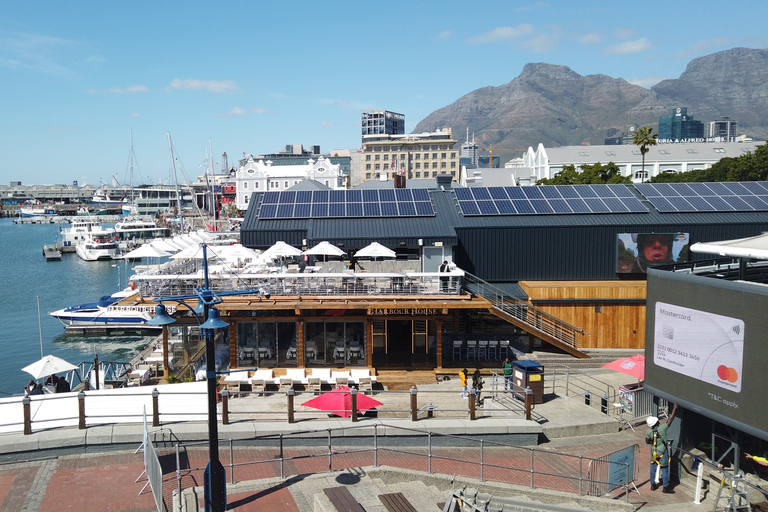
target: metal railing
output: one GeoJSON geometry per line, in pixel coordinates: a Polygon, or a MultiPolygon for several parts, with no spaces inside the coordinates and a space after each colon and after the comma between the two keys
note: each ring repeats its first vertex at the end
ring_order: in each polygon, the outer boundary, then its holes
{"type": "Polygon", "coordinates": [[[465,273],[463,286],[469,292],[482,297],[490,301],[493,307],[525,325],[527,330],[532,333],[543,333],[562,343],[578,349],[581,345],[581,337],[585,334],[582,329],[571,325],[550,314],[543,311],[523,300],[508,295],[498,288],[469,273],[465,273]]]}

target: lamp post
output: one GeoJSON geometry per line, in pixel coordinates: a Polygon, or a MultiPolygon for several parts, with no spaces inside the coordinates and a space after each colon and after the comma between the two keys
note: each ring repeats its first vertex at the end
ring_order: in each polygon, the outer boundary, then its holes
{"type": "Polygon", "coordinates": [[[111,266],[118,269],[118,291],[122,290],[121,289],[121,270],[119,265],[117,264],[112,264],[111,266]]]}
{"type": "Polygon", "coordinates": [[[258,293],[258,290],[250,290],[227,292],[216,294],[209,287],[207,255],[207,244],[203,243],[204,287],[195,289],[195,294],[189,295],[153,298],[157,302],[161,302],[156,307],[156,314],[147,324],[164,326],[175,322],[175,319],[169,316],[162,301],[170,301],[182,304],[192,311],[205,337],[206,351],[206,368],[208,412],[209,463],[204,472],[204,499],[206,512],[224,512],[227,506],[226,491],[226,475],[219,458],[217,415],[217,373],[215,367],[214,331],[230,325],[220,318],[219,310],[213,305],[221,302],[220,295],[226,295],[258,293]],[[194,309],[183,301],[198,298],[198,305],[194,309]]]}

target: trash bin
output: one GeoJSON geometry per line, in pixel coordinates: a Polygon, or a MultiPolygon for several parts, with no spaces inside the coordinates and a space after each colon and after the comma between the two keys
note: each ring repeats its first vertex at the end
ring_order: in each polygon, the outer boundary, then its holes
{"type": "Polygon", "coordinates": [[[538,404],[543,403],[544,371],[543,365],[537,362],[530,360],[519,360],[513,362],[513,382],[516,387],[524,388],[529,387],[533,393],[534,404],[538,404]]]}

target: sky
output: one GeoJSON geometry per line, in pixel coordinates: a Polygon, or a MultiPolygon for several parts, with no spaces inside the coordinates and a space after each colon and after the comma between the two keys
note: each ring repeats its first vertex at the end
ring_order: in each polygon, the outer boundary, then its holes
{"type": "Polygon", "coordinates": [[[519,75],[526,63],[539,62],[564,65],[582,75],[603,74],[647,87],[666,79],[679,77],[691,59],[735,47],[768,48],[768,1],[745,1],[733,6],[709,0],[664,2],[568,1],[387,1],[272,2],[231,0],[226,2],[178,1],[0,1],[0,184],[130,183],[132,166],[134,184],[172,183],[171,139],[179,182],[193,181],[208,168],[220,174],[224,152],[231,168],[245,154],[279,153],[287,144],[320,145],[322,152],[360,148],[360,113],[369,109],[386,109],[404,114],[408,134],[424,117],[481,87],[505,85],[519,75]]]}

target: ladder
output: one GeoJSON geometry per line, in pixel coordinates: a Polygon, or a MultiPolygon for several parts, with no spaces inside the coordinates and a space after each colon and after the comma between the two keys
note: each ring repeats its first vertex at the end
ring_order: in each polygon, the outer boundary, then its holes
{"type": "Polygon", "coordinates": [[[713,508],[713,512],[717,512],[721,499],[727,500],[726,508],[722,509],[726,512],[751,511],[751,506],[746,488],[746,483],[743,471],[739,471],[733,474],[724,473],[718,491],[713,508]],[[725,495],[722,490],[726,487],[726,483],[731,495],[725,495]]]}

